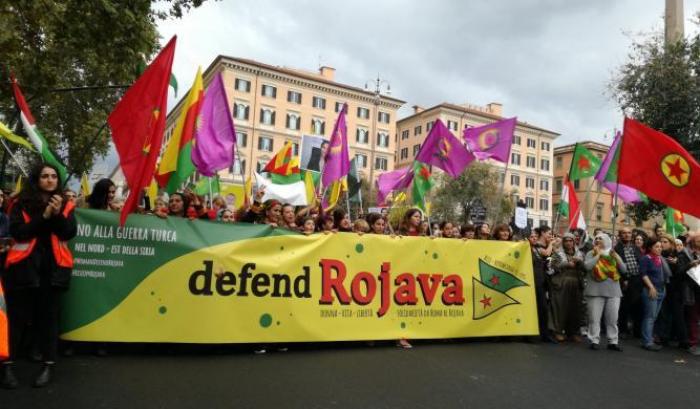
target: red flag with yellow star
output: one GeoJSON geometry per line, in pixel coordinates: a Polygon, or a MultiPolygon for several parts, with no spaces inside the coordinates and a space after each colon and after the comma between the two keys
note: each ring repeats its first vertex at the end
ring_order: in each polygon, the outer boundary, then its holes
{"type": "Polygon", "coordinates": [[[648,127],[630,118],[625,118],[622,145],[620,153],[618,176],[618,183],[635,188],[653,199],[661,202],[681,212],[700,217],[700,166],[692,156],[675,140],[663,133],[648,127]]]}
{"type": "Polygon", "coordinates": [[[126,92],[109,116],[107,121],[111,129],[113,141],[119,156],[121,168],[130,191],[121,213],[120,224],[124,224],[129,213],[136,209],[141,193],[150,183],[153,178],[156,162],[161,149],[167,111],[167,94],[177,37],[173,37],[139,78],[126,92]]]}

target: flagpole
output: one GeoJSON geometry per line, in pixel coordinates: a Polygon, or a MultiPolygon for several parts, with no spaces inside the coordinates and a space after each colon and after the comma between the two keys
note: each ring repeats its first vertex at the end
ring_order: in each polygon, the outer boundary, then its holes
{"type": "MultiPolygon", "coordinates": [[[[597,193],[597,194],[594,200],[594,205],[597,205],[597,200],[599,199],[601,192],[600,186],[597,192],[597,193]]],[[[587,220],[592,220],[592,215],[594,207],[595,206],[591,206],[590,210],[589,208],[588,216],[587,220]]],[[[595,182],[595,179],[594,180],[595,182]]]]}
{"type": "Polygon", "coordinates": [[[6,151],[10,156],[23,174],[28,178],[28,174],[24,168],[10,149],[7,145],[4,139],[5,138],[0,138],[0,142],[2,142],[2,145],[6,151]]]}

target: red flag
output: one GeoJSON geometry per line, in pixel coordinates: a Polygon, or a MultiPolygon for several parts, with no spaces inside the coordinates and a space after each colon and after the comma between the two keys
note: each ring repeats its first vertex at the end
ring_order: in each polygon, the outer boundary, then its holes
{"type": "Polygon", "coordinates": [[[619,161],[618,178],[618,183],[637,189],[650,197],[682,212],[700,217],[700,166],[695,160],[677,141],[666,135],[629,118],[625,118],[623,135],[619,161]]]}
{"type": "Polygon", "coordinates": [[[113,140],[120,158],[120,164],[128,185],[130,193],[121,212],[120,224],[124,224],[128,215],[136,208],[141,192],[152,180],[157,159],[160,153],[165,125],[167,95],[176,41],[176,36],[174,36],[134,84],[126,92],[108,118],[113,140]]]}

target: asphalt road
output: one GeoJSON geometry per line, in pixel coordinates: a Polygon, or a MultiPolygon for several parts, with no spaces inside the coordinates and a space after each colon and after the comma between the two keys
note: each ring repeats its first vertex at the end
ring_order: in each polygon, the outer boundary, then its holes
{"type": "Polygon", "coordinates": [[[221,348],[203,347],[123,347],[104,358],[82,355],[62,359],[57,368],[55,382],[45,389],[34,389],[29,386],[39,364],[21,361],[17,372],[23,384],[17,391],[0,390],[0,409],[29,408],[298,408],[558,408],[694,408],[700,401],[700,358],[670,347],[658,353],[644,351],[633,341],[626,341],[624,353],[605,350],[589,351],[584,344],[533,344],[518,342],[470,341],[436,341],[416,343],[414,349],[402,350],[389,343],[381,343],[372,347],[359,343],[291,346],[288,352],[271,351],[264,355],[254,355],[248,347],[221,348]]]}

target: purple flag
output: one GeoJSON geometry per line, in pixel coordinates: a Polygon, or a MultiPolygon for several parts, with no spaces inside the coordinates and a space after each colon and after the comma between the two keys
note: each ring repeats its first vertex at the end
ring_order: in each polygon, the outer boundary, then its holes
{"type": "Polygon", "coordinates": [[[216,171],[230,167],[233,162],[234,150],[236,142],[236,133],[231,113],[225,91],[221,73],[217,73],[206,90],[203,102],[197,121],[195,135],[195,143],[192,150],[191,157],[193,163],[200,174],[211,177],[215,175],[216,171]]]}
{"type": "Polygon", "coordinates": [[[376,183],[378,191],[377,198],[377,203],[384,203],[387,196],[393,191],[407,188],[411,183],[414,175],[412,167],[407,167],[383,173],[379,175],[376,183]]]}
{"type": "Polygon", "coordinates": [[[322,183],[324,187],[330,186],[334,181],[338,180],[347,175],[350,169],[350,165],[348,145],[346,120],[347,104],[344,104],[337,118],[329,144],[329,148],[325,156],[325,164],[322,171],[322,183]]]}
{"type": "Polygon", "coordinates": [[[614,140],[595,177],[595,179],[613,194],[617,193],[618,197],[625,203],[632,203],[641,202],[643,199],[636,189],[617,183],[618,177],[617,173],[618,169],[619,152],[621,135],[619,131],[614,140]]]}
{"type": "Polygon", "coordinates": [[[508,164],[517,118],[513,118],[501,120],[491,124],[465,129],[463,135],[471,151],[478,160],[493,159],[508,164]]]}
{"type": "Polygon", "coordinates": [[[462,172],[475,158],[466,148],[447,128],[438,118],[422,145],[420,150],[415,160],[419,161],[427,165],[432,165],[441,169],[454,178],[459,176],[462,172]]]}

